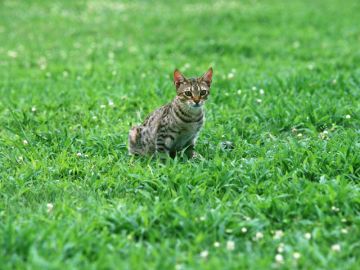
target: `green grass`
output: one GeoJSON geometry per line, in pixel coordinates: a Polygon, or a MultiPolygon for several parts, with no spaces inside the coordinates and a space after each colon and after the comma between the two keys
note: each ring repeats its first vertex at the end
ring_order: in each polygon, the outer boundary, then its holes
{"type": "Polygon", "coordinates": [[[78,1],[2,0],[0,7],[0,269],[314,269],[358,269],[360,262],[360,34],[359,22],[360,4],[356,0],[237,1],[78,1]],[[197,151],[205,157],[205,161],[168,160],[165,165],[153,160],[132,158],[127,155],[127,133],[132,124],[140,122],[149,112],[172,99],[175,93],[170,76],[176,66],[186,75],[201,75],[210,65],[214,68],[213,90],[206,107],[207,121],[198,141],[197,151]],[[235,144],[234,151],[222,151],[220,143],[228,140],[235,144]],[[283,263],[274,260],[281,242],[283,246],[283,263]],[[227,241],[235,241],[235,250],[226,249],[227,241]],[[275,230],[282,230],[284,235],[279,239],[274,238],[275,230]],[[293,258],[294,251],[302,254],[299,260],[293,258]],[[208,250],[207,259],[199,255],[208,250]],[[331,248],[340,244],[340,252],[331,248]],[[47,210],[48,203],[53,204],[53,209],[47,210]]]}

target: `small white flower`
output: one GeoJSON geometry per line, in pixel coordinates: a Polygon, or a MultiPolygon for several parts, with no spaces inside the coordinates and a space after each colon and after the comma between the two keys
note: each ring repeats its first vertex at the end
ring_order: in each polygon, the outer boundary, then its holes
{"type": "Polygon", "coordinates": [[[234,73],[230,72],[227,76],[228,79],[230,79],[234,78],[235,74],[234,76],[234,73]]]}
{"type": "Polygon", "coordinates": [[[332,206],[331,209],[333,212],[339,212],[340,210],[338,207],[332,206]]]}
{"type": "Polygon", "coordinates": [[[81,157],[82,155],[83,154],[79,152],[75,155],[77,155],[77,157],[81,157]]]}
{"type": "Polygon", "coordinates": [[[176,264],[175,267],[176,270],[180,270],[184,269],[183,265],[181,264],[176,264]]]}
{"type": "Polygon", "coordinates": [[[93,116],[92,118],[93,120],[97,120],[97,116],[93,116]]]}
{"type": "Polygon", "coordinates": [[[335,80],[334,78],[332,81],[332,84],[336,84],[337,82],[336,78],[335,80]]]}
{"type": "Polygon", "coordinates": [[[241,89],[238,89],[237,92],[238,95],[240,95],[242,91],[241,89]]]}
{"type": "Polygon", "coordinates": [[[109,99],[108,104],[110,107],[114,107],[115,105],[113,101],[111,99],[110,101],[109,99]]]}
{"type": "Polygon", "coordinates": [[[341,229],[341,231],[342,234],[347,234],[348,232],[349,231],[345,228],[341,229]]]}
{"type": "Polygon", "coordinates": [[[346,223],[347,221],[344,217],[343,219],[342,217],[341,222],[346,223]]]}
{"type": "Polygon", "coordinates": [[[31,110],[32,112],[36,112],[36,107],[34,106],[32,106],[31,110]]]}
{"type": "Polygon", "coordinates": [[[339,252],[341,250],[341,246],[339,244],[335,244],[331,246],[332,251],[337,252],[339,252]]]}
{"type": "Polygon", "coordinates": [[[241,228],[241,232],[244,233],[248,232],[247,231],[247,229],[248,228],[245,227],[241,228]]]}
{"type": "Polygon", "coordinates": [[[304,134],[301,133],[297,134],[297,137],[302,137],[303,135],[304,134]]]}
{"type": "Polygon", "coordinates": [[[106,105],[102,104],[101,106],[100,104],[100,108],[102,108],[102,109],[106,108],[106,105]]]}
{"type": "Polygon", "coordinates": [[[280,254],[276,254],[275,259],[276,262],[279,263],[283,263],[284,260],[282,255],[280,254]]]}
{"type": "Polygon", "coordinates": [[[293,254],[293,258],[296,260],[300,259],[301,255],[299,252],[294,252],[293,254]]]}
{"type": "Polygon", "coordinates": [[[279,239],[283,237],[284,234],[282,230],[276,230],[273,238],[275,239],[279,239]]]}
{"type": "Polygon", "coordinates": [[[67,71],[63,71],[63,76],[64,78],[68,77],[69,73],[67,71]]]}
{"type": "Polygon", "coordinates": [[[218,242],[214,242],[214,247],[219,248],[220,247],[220,243],[218,242]]]}
{"type": "Polygon", "coordinates": [[[226,248],[227,250],[232,251],[235,249],[235,242],[231,240],[229,240],[228,242],[227,240],[226,248]]]}
{"type": "Polygon", "coordinates": [[[280,243],[277,249],[278,253],[280,253],[284,252],[284,243],[280,243]]]}
{"type": "Polygon", "coordinates": [[[351,114],[350,116],[349,114],[345,116],[346,119],[350,119],[351,118],[351,114]]]}
{"type": "Polygon", "coordinates": [[[256,99],[256,101],[258,104],[262,103],[262,99],[256,99]]]}
{"type": "Polygon", "coordinates": [[[205,258],[207,258],[209,254],[210,253],[206,250],[205,250],[200,253],[200,257],[205,258]]]}
{"type": "Polygon", "coordinates": [[[257,89],[256,85],[255,87],[254,85],[252,88],[253,91],[256,91],[257,89]]]}
{"type": "Polygon", "coordinates": [[[17,58],[18,55],[16,51],[11,51],[11,50],[7,52],[7,55],[11,58],[17,58]]]}
{"type": "Polygon", "coordinates": [[[191,67],[192,66],[188,63],[185,63],[184,68],[185,69],[187,69],[191,67]]]}
{"type": "Polygon", "coordinates": [[[230,234],[234,231],[232,229],[228,229],[224,230],[227,231],[225,232],[230,234]]]}
{"type": "Polygon", "coordinates": [[[53,209],[54,205],[52,203],[48,203],[47,206],[47,212],[50,213],[53,209]]]}
{"type": "Polygon", "coordinates": [[[260,95],[264,95],[265,91],[262,89],[259,90],[260,95]]]}
{"type": "Polygon", "coordinates": [[[304,236],[306,239],[310,240],[312,236],[311,233],[305,233],[304,236]]]}
{"type": "Polygon", "coordinates": [[[257,240],[262,239],[264,235],[263,234],[262,232],[257,232],[255,236],[256,241],[257,240]]]}
{"type": "Polygon", "coordinates": [[[28,141],[27,140],[23,140],[23,144],[26,145],[28,145],[28,141]]]}
{"type": "Polygon", "coordinates": [[[205,221],[206,219],[206,217],[205,216],[201,216],[199,219],[201,220],[199,221],[205,221]]]}
{"type": "Polygon", "coordinates": [[[308,69],[311,70],[313,70],[315,68],[315,64],[311,63],[308,65],[308,69]]]}

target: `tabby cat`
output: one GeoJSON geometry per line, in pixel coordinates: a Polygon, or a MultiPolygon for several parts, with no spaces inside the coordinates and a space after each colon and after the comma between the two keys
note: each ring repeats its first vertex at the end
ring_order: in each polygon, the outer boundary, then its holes
{"type": "Polygon", "coordinates": [[[185,78],[177,68],[174,72],[174,84],[176,88],[176,96],[172,102],[157,109],[146,118],[142,125],[132,127],[129,133],[129,154],[140,155],[166,154],[173,158],[177,155],[175,154],[183,150],[187,157],[191,158],[195,156],[194,147],[200,130],[205,120],[203,106],[209,95],[213,72],[211,67],[205,74],[197,78],[185,78]]]}

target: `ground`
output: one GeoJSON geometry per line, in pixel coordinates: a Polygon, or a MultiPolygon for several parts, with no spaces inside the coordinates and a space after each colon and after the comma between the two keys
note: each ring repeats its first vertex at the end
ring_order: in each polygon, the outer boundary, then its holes
{"type": "Polygon", "coordinates": [[[201,1],[80,1],[2,0],[0,5],[0,269],[308,269],[358,269],[360,262],[360,53],[359,1],[343,0],[201,1]],[[211,65],[214,69],[213,89],[206,107],[207,120],[196,147],[205,160],[168,160],[163,164],[157,160],[133,158],[127,154],[127,134],[131,125],[141,122],[149,112],[172,99],[175,93],[171,75],[176,67],[189,76],[202,75],[211,65]],[[232,141],[234,150],[222,150],[223,141],[232,141]]]}

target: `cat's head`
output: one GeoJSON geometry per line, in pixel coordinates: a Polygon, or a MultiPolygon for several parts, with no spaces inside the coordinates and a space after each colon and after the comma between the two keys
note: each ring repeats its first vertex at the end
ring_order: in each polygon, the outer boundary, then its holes
{"type": "Polygon", "coordinates": [[[200,77],[196,78],[190,78],[188,79],[183,76],[180,71],[176,69],[174,72],[174,83],[176,88],[177,94],[177,99],[186,104],[192,108],[201,108],[204,104],[208,97],[210,93],[210,88],[212,80],[213,70],[210,66],[207,72],[200,77]]]}

